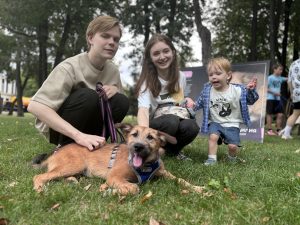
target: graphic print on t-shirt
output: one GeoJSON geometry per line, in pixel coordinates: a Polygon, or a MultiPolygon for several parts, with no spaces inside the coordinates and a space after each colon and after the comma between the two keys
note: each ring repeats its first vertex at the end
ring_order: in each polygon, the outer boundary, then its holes
{"type": "Polygon", "coordinates": [[[213,100],[210,101],[210,106],[211,110],[215,111],[215,113],[222,117],[225,117],[231,115],[231,110],[230,103],[226,100],[228,99],[224,98],[220,97],[222,98],[217,98],[213,100]]]}

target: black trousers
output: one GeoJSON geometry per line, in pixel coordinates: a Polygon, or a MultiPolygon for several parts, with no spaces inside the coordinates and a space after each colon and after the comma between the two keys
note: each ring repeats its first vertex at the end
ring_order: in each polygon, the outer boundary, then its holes
{"type": "Polygon", "coordinates": [[[170,135],[175,137],[177,140],[177,144],[172,144],[168,143],[164,148],[165,149],[167,154],[174,155],[178,154],[182,149],[182,148],[190,143],[196,138],[199,133],[199,127],[194,119],[182,119],[175,115],[167,114],[169,115],[164,115],[159,117],[152,120],[150,120],[150,122],[149,126],[154,129],[162,131],[170,135]]]}
{"type": "MultiPolygon", "coordinates": [[[[99,97],[95,90],[87,88],[82,88],[73,92],[65,101],[57,112],[61,117],[72,125],[80,131],[84,133],[97,135],[101,135],[103,127],[103,122],[101,116],[101,110],[99,101],[99,97]]],[[[108,100],[111,107],[113,119],[114,123],[118,123],[122,121],[126,115],[128,111],[129,107],[129,101],[127,97],[122,94],[118,93],[108,100]]],[[[53,130],[50,129],[50,142],[57,145],[58,144],[64,145],[75,141],[70,138],[53,130]]],[[[106,139],[109,137],[107,135],[106,139]]]]}

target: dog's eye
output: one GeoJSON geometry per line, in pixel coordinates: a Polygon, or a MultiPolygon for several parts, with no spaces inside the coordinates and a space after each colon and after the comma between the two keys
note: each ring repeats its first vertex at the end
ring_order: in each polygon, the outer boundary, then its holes
{"type": "Polygon", "coordinates": [[[149,140],[153,140],[155,138],[151,135],[148,135],[147,138],[149,140]]]}
{"type": "Polygon", "coordinates": [[[138,133],[137,132],[130,134],[134,137],[137,137],[138,135],[138,133]]]}

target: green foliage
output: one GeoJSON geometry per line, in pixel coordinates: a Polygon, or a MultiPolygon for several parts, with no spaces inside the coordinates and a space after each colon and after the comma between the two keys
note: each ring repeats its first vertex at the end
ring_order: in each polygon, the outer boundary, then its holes
{"type": "MultiPolygon", "coordinates": [[[[33,176],[43,171],[30,166],[31,159],[37,154],[51,151],[54,146],[47,143],[35,130],[33,117],[27,114],[24,118],[10,117],[0,114],[0,218],[7,218],[11,224],[30,224],[34,225],[47,224],[117,224],[149,224],[150,217],[165,224],[252,224],[299,224],[300,218],[300,180],[299,176],[300,166],[299,138],[295,135],[295,139],[286,141],[276,137],[266,137],[264,143],[244,142],[240,156],[247,161],[242,164],[229,164],[225,161],[227,152],[224,145],[219,147],[217,165],[209,167],[202,165],[207,156],[207,138],[201,136],[184,149],[185,153],[192,158],[193,162],[179,162],[175,158],[163,157],[167,169],[177,176],[184,178],[194,184],[207,187],[203,194],[196,194],[185,190],[175,182],[164,179],[154,180],[141,186],[140,194],[123,198],[116,196],[106,195],[98,192],[99,185],[104,181],[98,178],[91,178],[81,177],[78,184],[61,180],[50,182],[42,194],[38,194],[33,191],[32,184],[33,176]],[[148,200],[142,203],[142,199],[150,190],[153,194],[148,200]],[[210,188],[212,179],[216,182],[215,188],[210,188]],[[85,190],[88,185],[92,185],[89,189],[85,190]]],[[[127,118],[129,123],[135,121],[127,118]]]]}
{"type": "MultiPolygon", "coordinates": [[[[229,1],[223,0],[219,2],[218,9],[216,9],[219,13],[213,22],[214,28],[215,26],[216,37],[213,41],[213,47],[214,55],[220,55],[228,57],[235,62],[246,62],[250,51],[252,10],[252,0],[241,1],[235,0],[229,1]]],[[[269,57],[269,34],[268,30],[269,24],[269,20],[268,5],[265,4],[265,1],[259,1],[258,24],[256,35],[258,40],[257,43],[258,60],[267,60],[269,57]]]]}

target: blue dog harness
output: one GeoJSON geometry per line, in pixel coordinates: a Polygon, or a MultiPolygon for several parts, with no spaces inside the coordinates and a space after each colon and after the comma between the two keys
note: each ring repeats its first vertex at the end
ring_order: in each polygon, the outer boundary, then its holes
{"type": "MultiPolygon", "coordinates": [[[[139,168],[135,168],[133,165],[132,160],[132,156],[133,155],[129,154],[128,161],[129,164],[138,179],[138,184],[141,184],[151,179],[155,173],[159,168],[160,167],[160,163],[159,158],[157,161],[150,163],[146,163],[143,167],[139,168]]],[[[116,158],[118,149],[119,149],[119,144],[115,145],[112,151],[110,160],[109,161],[108,168],[110,169],[112,168],[116,158]]]]}
{"type": "Polygon", "coordinates": [[[135,168],[133,165],[132,161],[132,157],[130,154],[128,160],[130,166],[137,177],[138,179],[138,184],[141,184],[151,179],[155,173],[159,168],[160,167],[160,163],[159,158],[157,161],[143,165],[143,167],[139,168],[135,168]]]}

